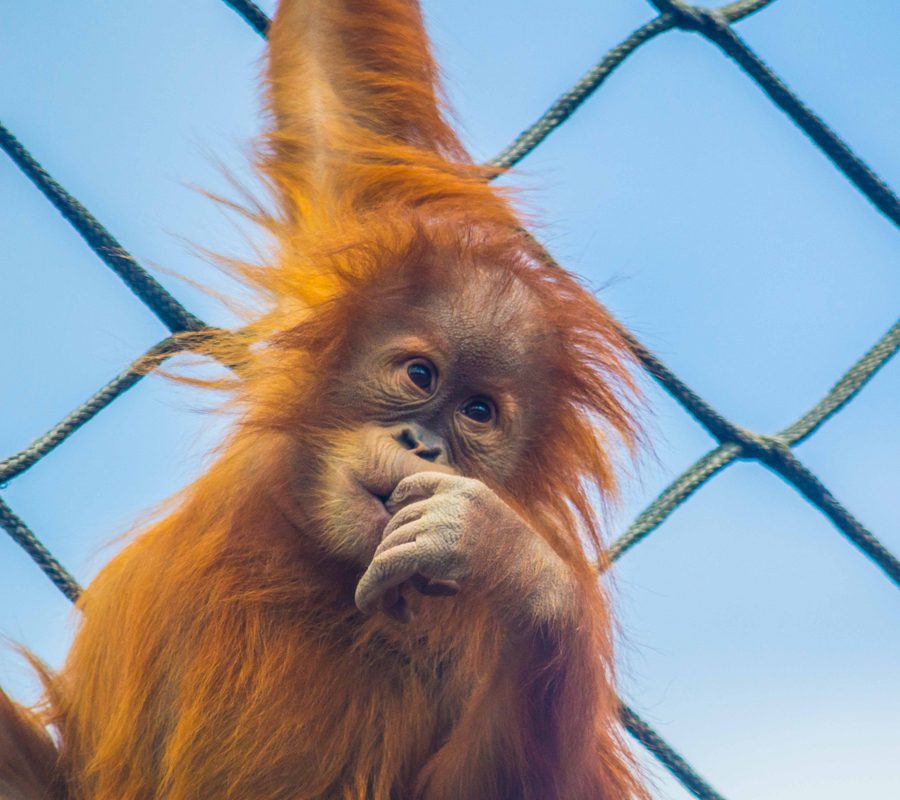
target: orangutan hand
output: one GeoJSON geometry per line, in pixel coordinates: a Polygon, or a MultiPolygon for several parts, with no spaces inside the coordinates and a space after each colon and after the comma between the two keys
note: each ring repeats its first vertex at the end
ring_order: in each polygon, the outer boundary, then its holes
{"type": "Polygon", "coordinates": [[[356,604],[363,612],[372,613],[380,608],[403,620],[407,614],[400,587],[407,581],[425,595],[450,595],[461,591],[478,593],[488,598],[500,618],[518,625],[550,622],[564,616],[574,600],[574,580],[563,561],[542,538],[494,492],[479,480],[435,472],[420,472],[400,481],[385,505],[393,515],[372,560],[356,589],[356,604]]]}

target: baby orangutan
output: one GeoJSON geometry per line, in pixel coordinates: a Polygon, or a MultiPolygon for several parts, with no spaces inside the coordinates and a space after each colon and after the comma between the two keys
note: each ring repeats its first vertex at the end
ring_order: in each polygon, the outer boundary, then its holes
{"type": "Polygon", "coordinates": [[[413,0],[283,0],[270,33],[269,100],[273,126],[262,146],[261,169],[275,196],[277,211],[253,213],[272,235],[276,250],[266,266],[232,265],[259,295],[263,309],[239,332],[201,345],[235,369],[236,426],[215,464],[109,564],[78,601],[83,615],[73,648],[61,673],[47,676],[49,714],[40,720],[7,701],[0,705],[0,797],[22,800],[621,800],[646,797],[621,739],[612,682],[610,622],[589,553],[600,547],[590,495],[612,493],[611,442],[633,440],[633,424],[622,396],[628,394],[628,350],[612,318],[572,276],[551,264],[522,229],[510,206],[471,162],[440,112],[432,56],[413,0]]]}

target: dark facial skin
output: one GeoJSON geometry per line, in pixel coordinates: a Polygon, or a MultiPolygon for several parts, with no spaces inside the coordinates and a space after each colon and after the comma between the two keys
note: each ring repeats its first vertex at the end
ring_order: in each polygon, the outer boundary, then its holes
{"type": "Polygon", "coordinates": [[[533,296],[515,280],[493,292],[484,290],[491,276],[475,276],[464,287],[401,301],[399,313],[364,320],[348,346],[346,361],[326,388],[327,407],[345,409],[354,419],[335,434],[320,462],[327,465],[322,473],[302,479],[312,490],[292,504],[303,517],[315,508],[314,525],[302,527],[318,530],[325,548],[338,557],[367,565],[391,516],[383,504],[400,481],[417,472],[434,471],[476,478],[493,487],[505,487],[515,471],[520,454],[535,431],[541,415],[543,395],[548,389],[542,355],[549,340],[535,324],[540,317],[533,296]]]}

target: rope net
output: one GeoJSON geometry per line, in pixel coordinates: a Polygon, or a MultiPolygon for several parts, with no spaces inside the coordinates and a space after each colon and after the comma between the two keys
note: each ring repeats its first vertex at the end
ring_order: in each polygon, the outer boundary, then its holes
{"type": "MultiPolygon", "coordinates": [[[[677,477],[608,548],[606,563],[612,563],[658,528],[675,510],[710,479],[738,460],[754,461],[780,476],[833,523],[837,530],[900,589],[900,561],[840,503],[816,475],[798,459],[792,448],[814,434],[828,419],[849,403],[900,348],[900,319],[842,375],[821,400],[784,429],[773,434],[754,433],[727,419],[698,395],[632,335],[631,344],[642,366],[719,444],[677,477]]],[[[695,32],[730,57],[882,214],[900,228],[900,199],[823,120],[810,110],[736,33],[730,25],[770,5],[775,0],[740,0],[714,9],[689,5],[677,0],[648,0],[659,14],[612,49],[514,141],[487,164],[503,172],[521,161],[572,115],[634,51],[652,39],[674,29],[695,32]]],[[[96,254],[173,334],[209,330],[209,326],[182,306],[75,198],[65,191],[1,122],[0,147],[77,231],[96,254]]],[[[157,365],[188,345],[184,338],[166,337],[30,445],[0,462],[0,489],[36,464],[147,374],[146,363],[152,357],[157,365]]],[[[669,744],[624,703],[619,704],[623,726],[668,769],[687,791],[701,800],[725,800],[669,744]]],[[[72,602],[79,596],[82,587],[1,497],[0,524],[72,602]]],[[[270,19],[250,0],[222,0],[265,38],[270,19]]]]}

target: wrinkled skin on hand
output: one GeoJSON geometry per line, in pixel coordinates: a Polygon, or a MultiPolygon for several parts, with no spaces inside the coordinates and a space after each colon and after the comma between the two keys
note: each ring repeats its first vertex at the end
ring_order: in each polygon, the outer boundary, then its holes
{"type": "Polygon", "coordinates": [[[372,613],[380,607],[404,620],[407,612],[401,588],[407,583],[425,594],[436,595],[460,592],[482,594],[503,621],[514,628],[558,622],[572,610],[575,585],[561,557],[508,505],[480,480],[434,472],[420,472],[401,481],[385,503],[392,515],[372,561],[356,589],[356,603],[363,612],[372,613]]]}

